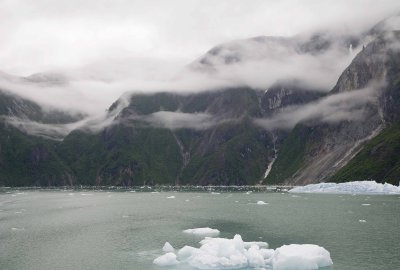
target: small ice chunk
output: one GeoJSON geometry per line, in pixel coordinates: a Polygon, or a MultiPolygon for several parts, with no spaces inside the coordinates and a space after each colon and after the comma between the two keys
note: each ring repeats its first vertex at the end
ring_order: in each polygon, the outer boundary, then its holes
{"type": "Polygon", "coordinates": [[[205,228],[200,228],[188,229],[183,231],[184,233],[196,235],[201,236],[218,236],[220,233],[220,231],[216,229],[214,229],[207,227],[203,227],[205,228]]]}
{"type": "Polygon", "coordinates": [[[169,197],[166,198],[168,199],[175,199],[177,197],[173,196],[169,196],[169,197]]]}
{"type": "Polygon", "coordinates": [[[257,201],[257,205],[266,205],[269,204],[263,201],[257,201]]]}
{"type": "Polygon", "coordinates": [[[212,195],[220,195],[222,193],[216,192],[211,192],[212,195]]]}
{"type": "Polygon", "coordinates": [[[364,203],[366,204],[362,204],[362,206],[370,206],[372,204],[364,203]]]}
{"type": "Polygon", "coordinates": [[[163,247],[162,250],[166,253],[170,253],[170,252],[174,253],[175,251],[175,250],[172,245],[168,242],[166,242],[163,247]]]}
{"type": "Polygon", "coordinates": [[[177,257],[174,253],[170,252],[169,252],[157,258],[153,261],[153,263],[159,266],[171,266],[179,264],[179,260],[178,262],[177,257]]]}
{"type": "Polygon", "coordinates": [[[248,191],[244,194],[250,195],[252,192],[253,191],[248,191]]]}
{"type": "Polygon", "coordinates": [[[366,223],[366,220],[360,219],[362,220],[359,220],[360,223],[366,223]]]}
{"type": "Polygon", "coordinates": [[[282,270],[291,269],[304,270],[317,269],[321,267],[327,267],[332,265],[333,263],[330,257],[330,253],[325,249],[317,245],[305,244],[301,245],[295,244],[285,245],[281,247],[276,249],[274,254],[272,258],[272,268],[275,270],[282,270]]]}

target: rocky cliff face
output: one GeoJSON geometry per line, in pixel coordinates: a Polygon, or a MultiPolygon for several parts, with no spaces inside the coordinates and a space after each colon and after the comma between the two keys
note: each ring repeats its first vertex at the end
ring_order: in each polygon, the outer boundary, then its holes
{"type": "Polygon", "coordinates": [[[301,86],[301,82],[294,80],[293,81],[283,82],[277,83],[265,91],[264,95],[262,96],[261,103],[262,112],[264,117],[270,117],[283,111],[286,107],[306,104],[315,101],[322,97],[326,95],[326,93],[319,89],[309,89],[305,87],[301,86]]]}
{"type": "MultiPolygon", "coordinates": [[[[377,135],[388,125],[398,120],[398,110],[394,105],[398,99],[398,90],[395,86],[400,76],[398,65],[400,57],[398,46],[400,39],[399,32],[393,32],[380,36],[361,51],[340,77],[337,84],[331,92],[330,97],[338,95],[346,95],[346,92],[361,91],[360,93],[372,96],[367,102],[357,105],[357,111],[362,112],[362,117],[355,119],[346,119],[332,123],[322,123],[310,121],[305,121],[295,128],[282,148],[267,181],[276,182],[283,182],[291,184],[303,184],[318,181],[327,181],[353,158],[362,148],[365,143],[377,135]],[[288,166],[288,157],[292,157],[296,162],[296,166],[288,166]],[[291,153],[292,149],[296,149],[295,154],[291,153]]],[[[352,112],[356,112],[354,107],[352,112]]]]}

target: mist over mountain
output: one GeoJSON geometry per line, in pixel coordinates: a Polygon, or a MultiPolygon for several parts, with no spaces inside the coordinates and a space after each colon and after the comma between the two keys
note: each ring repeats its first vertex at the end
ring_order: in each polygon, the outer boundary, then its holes
{"type": "Polygon", "coordinates": [[[397,141],[399,110],[400,21],[396,15],[382,20],[375,25],[371,22],[350,31],[341,29],[318,30],[287,36],[260,36],[221,43],[189,61],[165,61],[163,66],[138,59],[130,64],[131,59],[109,62],[111,69],[106,68],[106,61],[98,61],[96,65],[87,65],[76,68],[57,69],[20,76],[0,73],[0,185],[14,186],[29,185],[152,185],[160,184],[223,185],[285,184],[294,185],[317,182],[373,179],[382,182],[397,183],[400,172],[398,168],[399,154],[390,147],[397,141]],[[368,166],[377,155],[380,166],[368,166]]]}

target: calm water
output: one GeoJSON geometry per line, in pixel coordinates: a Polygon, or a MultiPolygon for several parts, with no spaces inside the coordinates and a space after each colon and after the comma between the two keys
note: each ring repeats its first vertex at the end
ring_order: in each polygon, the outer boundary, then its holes
{"type": "Polygon", "coordinates": [[[331,254],[335,270],[400,270],[400,196],[305,195],[293,196],[292,194],[270,193],[224,193],[217,195],[208,193],[164,192],[159,193],[103,192],[24,191],[24,192],[13,191],[9,193],[0,193],[0,269],[4,270],[91,269],[171,269],[154,266],[152,262],[155,257],[162,254],[161,248],[167,240],[177,249],[185,245],[195,246],[200,239],[181,233],[184,229],[200,227],[211,227],[221,230],[221,237],[231,237],[240,233],[245,241],[266,241],[273,248],[292,243],[310,243],[325,247],[331,254]],[[269,203],[268,205],[255,205],[259,199],[269,203]],[[166,199],[173,195],[176,199],[166,199]]]}

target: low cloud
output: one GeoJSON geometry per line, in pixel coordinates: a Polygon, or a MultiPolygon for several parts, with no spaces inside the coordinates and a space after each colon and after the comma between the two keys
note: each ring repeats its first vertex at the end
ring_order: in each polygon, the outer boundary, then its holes
{"type": "Polygon", "coordinates": [[[231,121],[235,121],[232,119],[223,119],[217,116],[205,113],[188,113],[178,112],[164,111],[160,111],[146,116],[137,116],[124,119],[124,122],[131,121],[133,120],[143,122],[148,124],[152,127],[165,128],[173,130],[180,129],[205,130],[213,127],[224,122],[231,121]]]}
{"type": "Polygon", "coordinates": [[[254,123],[267,130],[286,129],[291,129],[300,122],[313,121],[324,123],[334,123],[342,121],[353,121],[364,120],[367,113],[368,112],[367,105],[371,105],[376,104],[378,95],[377,90],[381,86],[377,85],[363,89],[346,92],[328,96],[318,101],[302,106],[294,106],[286,108],[284,111],[270,118],[264,119],[254,119],[254,123]]]}
{"type": "MultiPolygon", "coordinates": [[[[34,73],[58,73],[65,77],[67,83],[63,85],[23,84],[0,80],[0,87],[11,91],[45,105],[87,112],[91,115],[100,114],[125,91],[143,92],[170,91],[189,92],[244,85],[259,88],[267,88],[277,80],[288,79],[301,79],[307,85],[328,90],[333,86],[341,71],[351,60],[353,55],[347,51],[348,44],[343,48],[334,47],[320,55],[299,54],[284,46],[258,48],[249,43],[247,51],[253,52],[254,56],[232,65],[216,65],[217,73],[212,75],[189,71],[185,66],[202,55],[215,45],[255,36],[280,36],[287,37],[313,33],[317,31],[335,34],[357,34],[368,29],[380,20],[394,14],[400,7],[399,1],[387,0],[377,2],[372,0],[341,1],[333,0],[326,1],[310,0],[305,3],[294,3],[290,1],[272,1],[256,0],[249,3],[238,0],[221,1],[201,0],[143,1],[118,0],[114,5],[105,0],[88,0],[83,2],[76,0],[61,1],[38,0],[34,1],[6,1],[0,4],[2,12],[0,51],[0,70],[20,76],[27,76],[34,73]]],[[[396,25],[397,21],[391,20],[389,26],[396,25]]]]}
{"type": "MultiPolygon", "coordinates": [[[[115,115],[111,115],[106,111],[112,103],[125,93],[176,92],[182,94],[239,86],[247,86],[258,89],[266,89],[276,82],[297,79],[306,87],[328,91],[334,86],[341,73],[364,44],[334,43],[321,53],[301,52],[292,46],[293,38],[309,38],[314,32],[329,33],[333,42],[341,35],[357,35],[369,29],[378,21],[396,13],[400,6],[400,2],[393,0],[376,1],[372,0],[339,1],[335,0],[324,1],[312,0],[301,3],[257,0],[250,3],[237,0],[216,1],[207,0],[139,1],[117,0],[117,5],[105,0],[89,0],[84,2],[76,0],[61,1],[40,0],[36,1],[7,1],[1,4],[2,18],[0,49],[0,69],[17,76],[0,73],[0,88],[37,102],[46,110],[58,109],[75,113],[83,112],[88,118],[73,124],[53,126],[19,119],[8,119],[9,123],[32,134],[61,138],[75,128],[97,131],[113,122],[115,115]],[[239,53],[236,60],[228,64],[221,58],[208,59],[212,64],[210,70],[197,70],[192,68],[193,59],[202,59],[208,50],[219,43],[225,49],[220,56],[229,56],[230,49],[239,53]],[[271,43],[246,40],[239,40],[255,36],[282,36],[271,43]],[[39,73],[29,79],[24,77],[34,73],[39,73]]],[[[338,121],[347,117],[361,118],[362,109],[358,109],[355,98],[357,92],[328,97],[318,102],[301,107],[293,107],[272,119],[260,119],[255,121],[266,128],[292,127],[298,122],[315,117],[322,121],[338,121]],[[352,102],[346,101],[347,96],[352,102]]],[[[142,119],[145,123],[172,129],[182,128],[205,129],[219,123],[214,117],[206,114],[187,114],[179,112],[159,112],[142,119]]],[[[398,17],[387,21],[383,28],[398,29],[399,22],[398,17]]],[[[366,99],[361,95],[359,101],[366,99]]]]}

